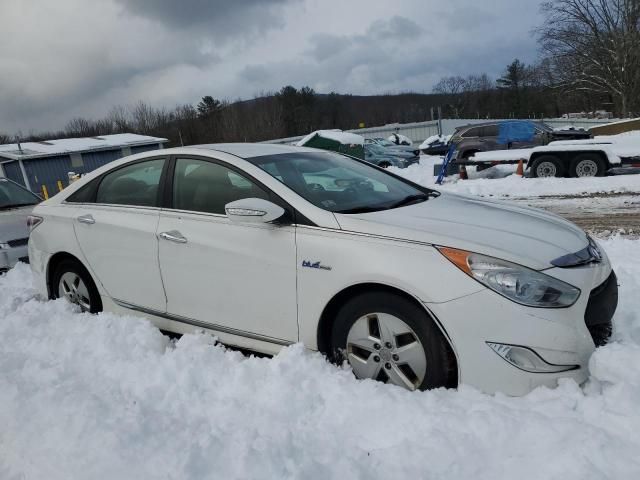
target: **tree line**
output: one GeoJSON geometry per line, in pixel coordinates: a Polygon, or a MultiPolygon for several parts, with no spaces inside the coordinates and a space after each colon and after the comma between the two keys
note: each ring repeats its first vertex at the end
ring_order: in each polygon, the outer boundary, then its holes
{"type": "MultiPolygon", "coordinates": [[[[620,116],[640,115],[640,0],[549,0],[542,4],[544,23],[535,31],[540,47],[541,58],[530,66],[516,59],[506,66],[502,75],[494,79],[485,73],[443,77],[433,88],[432,93],[408,93],[367,96],[347,95],[335,93],[319,94],[309,87],[285,86],[276,92],[265,92],[249,100],[229,101],[206,94],[197,105],[185,104],[169,109],[140,102],[132,106],[116,106],[103,119],[74,118],[60,131],[30,133],[23,137],[23,141],[100,135],[129,132],[168,138],[171,146],[219,142],[258,141],[306,134],[317,129],[353,129],[359,127],[430,120],[440,115],[445,118],[526,118],[557,117],[564,113],[601,110],[611,111],[620,116]]],[[[14,142],[14,136],[0,134],[0,143],[14,142]]]]}

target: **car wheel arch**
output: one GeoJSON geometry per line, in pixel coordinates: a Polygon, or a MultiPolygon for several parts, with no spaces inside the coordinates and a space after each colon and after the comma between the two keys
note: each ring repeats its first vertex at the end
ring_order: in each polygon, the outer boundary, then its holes
{"type": "Polygon", "coordinates": [[[397,295],[406,299],[418,306],[433,320],[442,333],[449,347],[449,352],[457,368],[459,369],[459,364],[458,357],[454,343],[445,328],[433,313],[415,296],[399,288],[381,283],[370,282],[356,284],[346,287],[334,295],[325,306],[319,320],[317,330],[317,347],[319,351],[325,354],[330,354],[331,336],[333,325],[337,312],[346,301],[362,293],[373,291],[391,293],[397,295]]]}
{"type": "Polygon", "coordinates": [[[90,272],[86,265],[79,258],[72,254],[64,251],[54,254],[49,260],[47,264],[46,274],[47,292],[50,299],[52,299],[53,292],[51,283],[52,283],[53,276],[56,269],[60,263],[66,260],[74,261],[81,265],[90,275],[90,272]]]}

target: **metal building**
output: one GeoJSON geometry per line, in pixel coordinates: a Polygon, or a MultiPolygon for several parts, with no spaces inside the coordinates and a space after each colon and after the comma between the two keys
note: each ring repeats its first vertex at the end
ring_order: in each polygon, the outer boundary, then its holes
{"type": "Polygon", "coordinates": [[[162,149],[168,139],[126,133],[93,137],[63,139],[0,145],[0,176],[4,176],[26,187],[35,193],[47,197],[55,194],[69,184],[68,173],[72,172],[80,174],[87,173],[110,162],[125,156],[151,150],[162,149]]]}

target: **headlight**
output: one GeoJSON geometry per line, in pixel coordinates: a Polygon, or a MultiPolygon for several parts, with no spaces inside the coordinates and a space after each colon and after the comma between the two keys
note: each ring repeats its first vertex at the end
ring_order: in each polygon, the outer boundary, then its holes
{"type": "Polygon", "coordinates": [[[439,251],[460,269],[479,282],[497,293],[517,303],[532,307],[555,308],[567,307],[573,305],[580,295],[580,289],[555,278],[537,271],[503,260],[466,251],[443,247],[439,247],[439,251]]]}

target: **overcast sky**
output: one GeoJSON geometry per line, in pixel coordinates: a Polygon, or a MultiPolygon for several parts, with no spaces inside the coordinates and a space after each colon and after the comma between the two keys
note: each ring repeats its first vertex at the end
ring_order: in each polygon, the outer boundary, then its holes
{"type": "Polygon", "coordinates": [[[246,98],[290,84],[299,87],[307,84],[319,92],[374,94],[407,91],[429,92],[441,76],[485,72],[496,77],[514,57],[531,63],[537,57],[536,44],[529,31],[540,22],[536,0],[273,0],[0,0],[0,132],[61,129],[74,116],[97,118],[106,115],[113,105],[127,105],[142,100],[157,106],[172,107],[180,103],[196,103],[204,94],[227,99],[246,98]]]}

